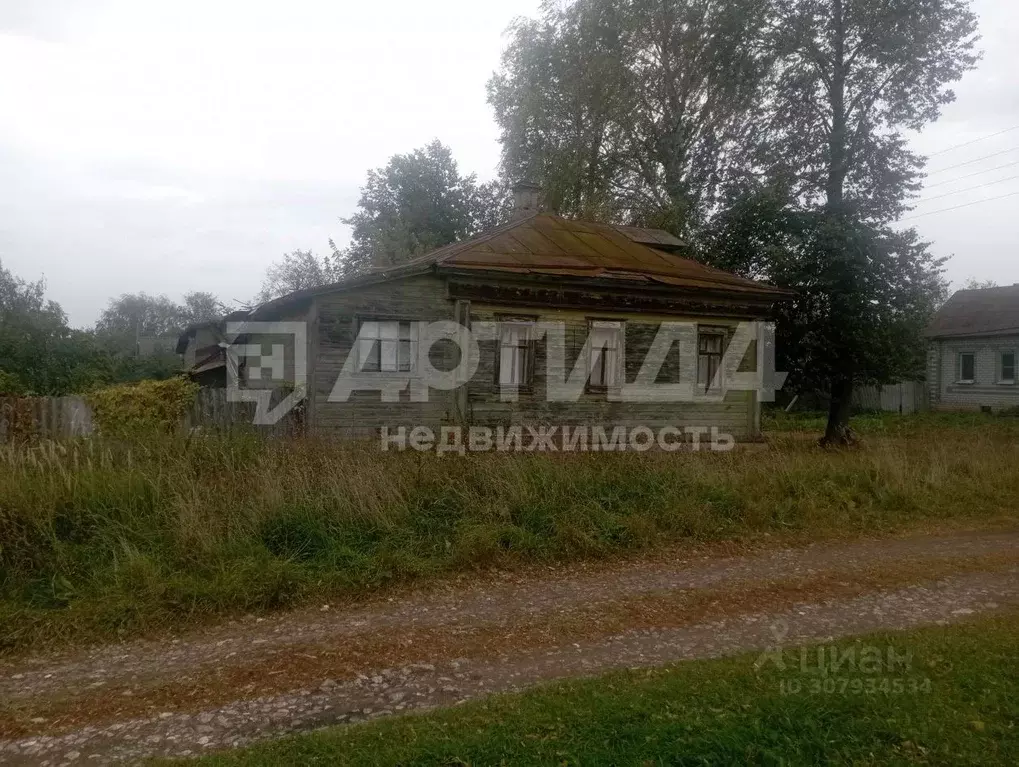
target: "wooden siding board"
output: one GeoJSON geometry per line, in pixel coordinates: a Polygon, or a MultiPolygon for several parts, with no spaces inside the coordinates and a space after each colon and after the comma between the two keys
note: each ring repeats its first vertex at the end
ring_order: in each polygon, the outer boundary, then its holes
{"type": "MultiPolygon", "coordinates": [[[[317,348],[313,423],[318,434],[343,438],[376,438],[383,424],[391,429],[427,426],[437,433],[446,424],[495,426],[515,424],[634,426],[714,426],[739,438],[755,436],[756,404],[746,392],[731,392],[722,403],[629,403],[608,401],[603,394],[584,393],[577,403],[546,402],[544,384],[535,386],[532,393],[521,392],[518,402],[501,402],[495,381],[496,341],[481,342],[479,368],[466,386],[465,399],[458,403],[454,392],[431,390],[428,403],[409,402],[409,392],[404,392],[405,401],[383,404],[379,392],[354,392],[347,403],[330,403],[326,401],[353,344],[359,314],[425,321],[456,320],[456,305],[442,277],[422,275],[317,298],[317,348]]],[[[566,366],[572,370],[587,338],[589,316],[625,319],[626,378],[632,381],[661,321],[698,321],[696,316],[655,315],[587,310],[565,310],[531,304],[526,311],[542,320],[566,322],[566,366]]],[[[667,370],[659,383],[695,376],[696,359],[680,361],[675,347],[667,358],[667,370]]],[[[496,320],[496,315],[507,311],[502,305],[462,301],[471,323],[496,320]]],[[[543,382],[547,373],[543,348],[535,356],[535,381],[543,382]]],[[[711,324],[736,324],[737,318],[711,318],[711,324]]]]}
{"type": "Polygon", "coordinates": [[[454,303],[449,297],[444,281],[433,275],[423,275],[378,284],[356,290],[319,297],[319,354],[317,365],[314,423],[318,434],[348,438],[368,438],[378,436],[380,426],[413,428],[420,425],[435,428],[454,419],[452,392],[431,390],[428,403],[409,402],[409,392],[403,392],[404,401],[384,404],[378,391],[354,391],[347,402],[327,402],[354,342],[357,318],[361,316],[430,322],[454,319],[454,303]]]}
{"type": "MultiPolygon", "coordinates": [[[[520,392],[517,402],[502,402],[495,379],[496,341],[482,342],[479,369],[469,384],[470,411],[474,424],[493,427],[512,424],[593,425],[661,428],[665,426],[716,427],[739,438],[756,437],[755,420],[757,408],[747,392],[729,392],[722,403],[633,403],[608,401],[604,394],[582,393],[577,403],[546,402],[544,382],[548,374],[546,357],[541,348],[535,356],[534,366],[535,383],[531,392],[520,392]]],[[[677,317],[651,317],[639,315],[616,315],[599,313],[608,318],[625,320],[625,367],[627,382],[633,382],[661,321],[677,321],[677,317]]],[[[534,310],[540,321],[562,321],[566,323],[566,369],[572,370],[587,338],[589,317],[597,313],[559,312],[546,308],[534,310]]],[[[696,378],[696,359],[685,361],[683,369],[679,370],[678,348],[674,348],[667,357],[664,376],[667,382],[696,378]],[[670,360],[677,366],[674,372],[667,370],[670,360]]],[[[473,304],[471,310],[472,322],[495,321],[500,307],[473,304]]]]}

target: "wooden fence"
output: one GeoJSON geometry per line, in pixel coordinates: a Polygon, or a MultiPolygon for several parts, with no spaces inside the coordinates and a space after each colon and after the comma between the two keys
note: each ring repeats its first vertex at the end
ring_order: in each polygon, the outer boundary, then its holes
{"type": "MultiPolygon", "coordinates": [[[[57,439],[88,436],[95,431],[90,407],[80,396],[62,397],[0,397],[0,443],[30,439],[57,439]]],[[[202,389],[182,425],[189,430],[228,431],[239,429],[254,429],[265,436],[274,437],[294,436],[304,432],[303,407],[297,407],[272,426],[252,427],[255,408],[253,403],[227,401],[225,389],[202,389]]]]}
{"type": "Polygon", "coordinates": [[[82,398],[73,396],[61,397],[14,397],[2,396],[0,400],[0,443],[33,437],[64,438],[90,435],[93,430],[91,410],[82,398]]]}
{"type": "MultiPolygon", "coordinates": [[[[222,431],[253,428],[265,436],[274,437],[296,436],[304,432],[304,412],[303,403],[284,416],[274,425],[252,427],[255,411],[255,404],[250,402],[231,402],[227,400],[225,389],[209,389],[200,390],[198,397],[185,419],[186,426],[191,429],[222,431]]],[[[272,402],[274,406],[286,394],[274,393],[272,402]]]]}
{"type": "Polygon", "coordinates": [[[853,405],[858,409],[892,412],[908,414],[924,411],[928,409],[928,401],[926,383],[916,381],[907,381],[894,384],[888,384],[881,386],[869,386],[855,389],[853,395],[853,405]]]}

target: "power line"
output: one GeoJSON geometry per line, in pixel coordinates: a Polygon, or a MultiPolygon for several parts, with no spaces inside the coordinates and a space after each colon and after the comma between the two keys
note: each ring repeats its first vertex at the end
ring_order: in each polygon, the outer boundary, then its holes
{"type": "Polygon", "coordinates": [[[1019,165],[1019,160],[1016,161],[985,170],[979,171],[930,185],[925,186],[925,189],[930,189],[971,178],[980,175],[1010,167],[1017,165],[1019,165]]]}
{"type": "Polygon", "coordinates": [[[995,133],[952,146],[929,155],[927,155],[928,158],[935,157],[970,145],[1014,131],[1019,129],[1019,125],[1011,127],[995,133]]]}
{"type": "Polygon", "coordinates": [[[969,165],[1004,154],[1011,152],[1016,151],[1019,147],[1012,147],[1012,148],[1004,150],[985,156],[934,171],[931,171],[929,175],[934,175],[951,170],[969,165]]]}
{"type": "Polygon", "coordinates": [[[1019,195],[1019,191],[1015,191],[1001,196],[989,198],[959,205],[939,210],[907,217],[899,220],[901,222],[907,221],[956,210],[980,204],[999,200],[1019,195]]]}
{"type": "Polygon", "coordinates": [[[980,189],[986,187],[1013,180],[1019,179],[1019,175],[1009,177],[966,188],[919,200],[919,202],[928,202],[950,196],[980,189]]]}

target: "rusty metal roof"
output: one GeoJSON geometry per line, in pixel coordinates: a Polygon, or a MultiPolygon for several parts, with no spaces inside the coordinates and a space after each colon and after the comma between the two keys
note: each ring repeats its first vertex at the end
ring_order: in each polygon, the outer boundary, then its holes
{"type": "Polygon", "coordinates": [[[793,292],[716,269],[676,254],[685,244],[665,231],[573,220],[543,213],[535,213],[507,223],[467,240],[449,245],[395,266],[374,268],[368,273],[329,285],[301,290],[262,305],[251,312],[252,318],[269,314],[285,305],[317,295],[430,271],[533,275],[537,277],[609,280],[632,286],[641,284],[736,295],[759,300],[772,301],[792,296],[793,292]]]}
{"type": "Polygon", "coordinates": [[[683,246],[682,241],[663,231],[571,220],[543,213],[539,213],[510,223],[474,238],[447,246],[417,260],[415,264],[434,263],[440,270],[461,269],[538,275],[583,277],[651,282],[678,287],[697,288],[781,296],[787,291],[712,268],[671,252],[683,246]]]}

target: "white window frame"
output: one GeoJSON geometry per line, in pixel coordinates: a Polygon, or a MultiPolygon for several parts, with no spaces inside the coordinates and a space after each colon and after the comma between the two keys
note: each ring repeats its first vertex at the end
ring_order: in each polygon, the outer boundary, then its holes
{"type": "Polygon", "coordinates": [[[525,389],[532,385],[534,372],[534,321],[525,319],[506,319],[499,322],[499,341],[497,346],[498,362],[497,384],[501,387],[525,389]]]}
{"type": "Polygon", "coordinates": [[[359,318],[356,349],[359,373],[371,375],[400,374],[414,374],[417,369],[418,341],[418,326],[416,322],[407,320],[373,318],[359,318]],[[377,363],[370,359],[377,356],[377,363]]]}
{"type": "Polygon", "coordinates": [[[977,356],[975,352],[969,351],[960,351],[958,354],[958,363],[957,379],[956,383],[967,385],[971,385],[975,383],[976,379],[976,364],[977,356]],[[963,358],[967,356],[972,358],[973,377],[968,379],[963,376],[964,369],[963,358]]]}
{"type": "Polygon", "coordinates": [[[589,391],[603,392],[620,387],[623,382],[623,362],[625,354],[624,345],[625,338],[623,321],[590,319],[588,323],[588,336],[587,387],[589,391]],[[600,338],[616,342],[604,344],[600,338]],[[596,371],[600,380],[596,381],[596,371]]]}
{"type": "Polygon", "coordinates": [[[1004,349],[999,351],[998,356],[998,383],[1004,385],[1015,385],[1016,381],[1016,369],[1018,360],[1015,349],[1004,349]],[[1006,355],[1011,355],[1012,359],[1012,375],[1006,379],[1004,374],[1005,370],[1004,359],[1006,355]]]}

